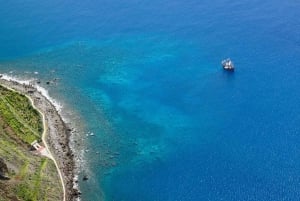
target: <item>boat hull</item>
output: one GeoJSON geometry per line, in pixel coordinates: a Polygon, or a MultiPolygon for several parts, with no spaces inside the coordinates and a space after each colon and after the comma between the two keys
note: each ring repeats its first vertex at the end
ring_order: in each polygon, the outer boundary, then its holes
{"type": "Polygon", "coordinates": [[[223,70],[232,72],[236,69],[232,68],[227,68],[223,67],[223,70]]]}

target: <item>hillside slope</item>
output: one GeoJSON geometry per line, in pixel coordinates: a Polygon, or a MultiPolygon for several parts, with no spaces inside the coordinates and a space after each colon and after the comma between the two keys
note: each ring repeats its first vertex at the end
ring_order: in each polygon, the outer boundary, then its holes
{"type": "Polygon", "coordinates": [[[31,150],[30,143],[36,140],[41,141],[41,137],[43,129],[42,119],[38,111],[35,110],[31,105],[30,101],[23,95],[5,88],[0,85],[0,201],[20,200],[29,201],[40,201],[44,200],[53,201],[57,201],[62,200],[63,194],[59,177],[55,166],[52,160],[38,155],[35,151],[31,150]]]}

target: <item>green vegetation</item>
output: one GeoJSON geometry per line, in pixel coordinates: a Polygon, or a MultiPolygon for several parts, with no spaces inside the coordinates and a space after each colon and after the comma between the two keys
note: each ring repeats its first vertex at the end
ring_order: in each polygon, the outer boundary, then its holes
{"type": "Polygon", "coordinates": [[[5,162],[8,167],[9,171],[6,175],[11,179],[7,180],[0,180],[0,201],[20,200],[29,201],[57,201],[62,200],[62,196],[63,194],[59,177],[55,166],[52,160],[36,155],[34,151],[30,151],[30,143],[36,140],[41,140],[43,128],[41,115],[31,105],[30,101],[23,95],[5,88],[0,85],[0,156],[5,162]]]}
{"type": "Polygon", "coordinates": [[[3,119],[13,131],[17,134],[20,139],[29,144],[35,140],[41,139],[41,135],[43,128],[42,119],[38,111],[33,108],[30,102],[27,97],[19,93],[8,90],[0,85],[0,115],[3,119]]]}

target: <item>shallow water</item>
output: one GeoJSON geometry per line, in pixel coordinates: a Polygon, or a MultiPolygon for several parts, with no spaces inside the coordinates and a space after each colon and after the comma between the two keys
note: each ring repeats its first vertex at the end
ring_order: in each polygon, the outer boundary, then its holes
{"type": "Polygon", "coordinates": [[[79,184],[83,193],[82,200],[122,200],[126,201],[181,200],[296,200],[299,196],[299,126],[300,121],[299,108],[300,41],[299,3],[292,1],[220,1],[153,1],[91,1],[79,2],[62,1],[40,2],[30,0],[25,3],[1,2],[0,15],[0,64],[1,72],[26,78],[34,77],[43,80],[42,85],[49,90],[50,95],[63,103],[65,111],[81,131],[82,139],[78,142],[85,145],[85,158],[87,165],[83,167],[81,175],[87,174],[90,179],[79,184]],[[234,73],[223,72],[219,62],[229,55],[237,66],[234,73]],[[58,82],[49,86],[44,81],[54,79],[58,82]],[[90,131],[94,136],[85,136],[90,131]]]}

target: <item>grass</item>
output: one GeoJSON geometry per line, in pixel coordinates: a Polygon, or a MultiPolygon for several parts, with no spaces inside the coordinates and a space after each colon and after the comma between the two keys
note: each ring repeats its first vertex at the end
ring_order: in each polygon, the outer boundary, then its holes
{"type": "Polygon", "coordinates": [[[29,162],[30,161],[24,161],[24,164],[23,164],[17,177],[19,177],[17,178],[21,180],[24,179],[24,177],[28,174],[29,162]]]}
{"type": "Polygon", "coordinates": [[[11,91],[7,89],[0,85],[0,115],[8,125],[17,134],[20,139],[29,144],[35,140],[40,140],[43,129],[42,119],[38,111],[33,108],[30,102],[27,97],[17,92],[11,91]]]}
{"type": "Polygon", "coordinates": [[[4,160],[8,167],[10,180],[0,180],[0,201],[20,200],[29,201],[57,201],[62,200],[62,196],[63,194],[58,173],[52,160],[38,156],[29,150],[30,143],[36,140],[40,141],[42,136],[43,128],[42,118],[39,112],[32,107],[31,103],[27,97],[19,93],[6,89],[0,85],[0,157],[4,160]]]}
{"type": "Polygon", "coordinates": [[[21,184],[17,186],[16,192],[17,196],[21,198],[25,201],[34,201],[37,199],[34,199],[33,194],[30,188],[27,188],[29,187],[25,184],[21,184]]]}
{"type": "Polygon", "coordinates": [[[36,200],[39,196],[40,190],[39,190],[41,187],[41,183],[43,171],[45,168],[47,164],[48,160],[49,159],[43,158],[41,162],[41,165],[40,165],[38,170],[34,176],[33,182],[34,186],[33,192],[33,196],[36,200]]]}

